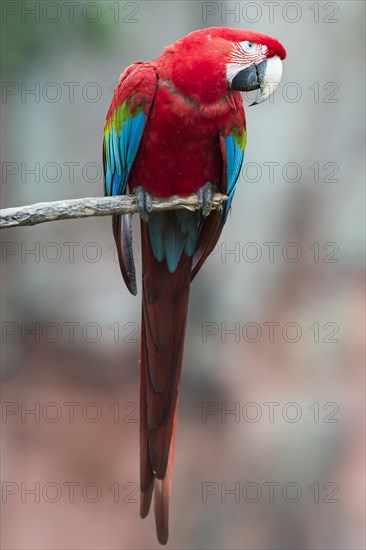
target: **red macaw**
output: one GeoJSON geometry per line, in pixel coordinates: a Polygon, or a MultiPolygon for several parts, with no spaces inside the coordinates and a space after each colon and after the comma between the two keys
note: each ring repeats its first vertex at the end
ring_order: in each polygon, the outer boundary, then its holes
{"type": "MultiPolygon", "coordinates": [[[[103,148],[106,195],[120,195],[134,191],[141,219],[142,265],[143,270],[142,283],[141,381],[140,392],[140,449],[141,517],[148,515],[153,493],[157,534],[160,543],[165,544],[168,538],[168,511],[173,465],[177,405],[187,314],[190,284],[216,243],[224,226],[233,197],[243,160],[246,141],[246,125],[241,92],[258,89],[260,95],[253,104],[260,103],[272,95],[282,76],[282,61],[286,55],[285,48],[275,39],[257,32],[227,28],[207,28],[190,34],[167,47],[160,57],[152,61],[134,63],[121,75],[106,119],[103,148]],[[186,196],[197,192],[201,209],[195,212],[181,210],[151,213],[152,199],[176,195],[186,196]],[[221,210],[211,211],[213,193],[217,189],[229,198],[221,210]]],[[[131,216],[113,216],[113,231],[124,281],[132,294],[137,294],[136,279],[132,250],[131,216]]]]}

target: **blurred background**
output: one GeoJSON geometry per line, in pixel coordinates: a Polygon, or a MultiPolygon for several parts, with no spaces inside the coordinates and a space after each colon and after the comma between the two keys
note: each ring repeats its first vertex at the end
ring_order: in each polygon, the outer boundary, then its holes
{"type": "MultiPolygon", "coordinates": [[[[287,49],[283,80],[272,101],[246,111],[248,136],[246,159],[231,214],[219,244],[192,286],[181,390],[168,548],[289,549],[364,549],[364,146],[364,41],[365,3],[357,1],[319,2],[248,2],[125,1],[79,2],[2,2],[2,94],[1,111],[2,175],[1,188],[2,208],[44,201],[103,195],[101,140],[105,118],[119,74],[133,61],[156,58],[164,47],[192,30],[212,26],[248,28],[276,36],[287,49]]],[[[133,298],[124,287],[116,260],[110,218],[91,218],[2,231],[2,431],[2,547],[8,549],[158,549],[152,515],[143,522],[139,517],[138,470],[138,422],[140,297],[133,298]]],[[[138,220],[134,220],[136,261],[140,270],[138,220]]]]}

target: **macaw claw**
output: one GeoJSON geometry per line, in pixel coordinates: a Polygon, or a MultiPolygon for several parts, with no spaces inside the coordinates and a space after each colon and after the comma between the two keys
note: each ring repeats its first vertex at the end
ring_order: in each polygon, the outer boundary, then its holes
{"type": "Polygon", "coordinates": [[[136,203],[140,217],[144,222],[148,222],[149,218],[149,214],[152,210],[152,195],[148,192],[141,186],[137,186],[135,190],[136,203]]]}
{"type": "Polygon", "coordinates": [[[199,189],[197,193],[198,197],[199,206],[202,210],[202,214],[205,219],[210,214],[212,209],[213,197],[216,191],[217,191],[217,187],[213,184],[211,182],[207,182],[204,186],[199,189]]]}

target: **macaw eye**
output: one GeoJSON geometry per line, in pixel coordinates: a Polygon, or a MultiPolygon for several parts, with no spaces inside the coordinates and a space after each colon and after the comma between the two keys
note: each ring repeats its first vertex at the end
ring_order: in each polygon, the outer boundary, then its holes
{"type": "Polygon", "coordinates": [[[244,42],[243,43],[243,47],[245,51],[250,52],[254,51],[256,47],[256,44],[254,42],[246,41],[244,42]]]}

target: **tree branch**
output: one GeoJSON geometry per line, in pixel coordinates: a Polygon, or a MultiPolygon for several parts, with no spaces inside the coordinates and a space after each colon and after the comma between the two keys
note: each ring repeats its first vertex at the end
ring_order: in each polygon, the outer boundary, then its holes
{"type": "MultiPolygon", "coordinates": [[[[29,226],[52,221],[67,219],[74,219],[97,216],[107,216],[115,214],[133,214],[138,212],[134,195],[126,195],[124,196],[104,197],[75,199],[51,202],[38,203],[31,205],[0,210],[0,229],[18,226],[29,226]]],[[[186,197],[180,197],[174,196],[167,199],[154,199],[153,204],[152,211],[161,211],[182,209],[186,209],[192,211],[199,209],[197,194],[186,197]]],[[[219,193],[214,194],[212,209],[219,209],[228,197],[219,193]]]]}

